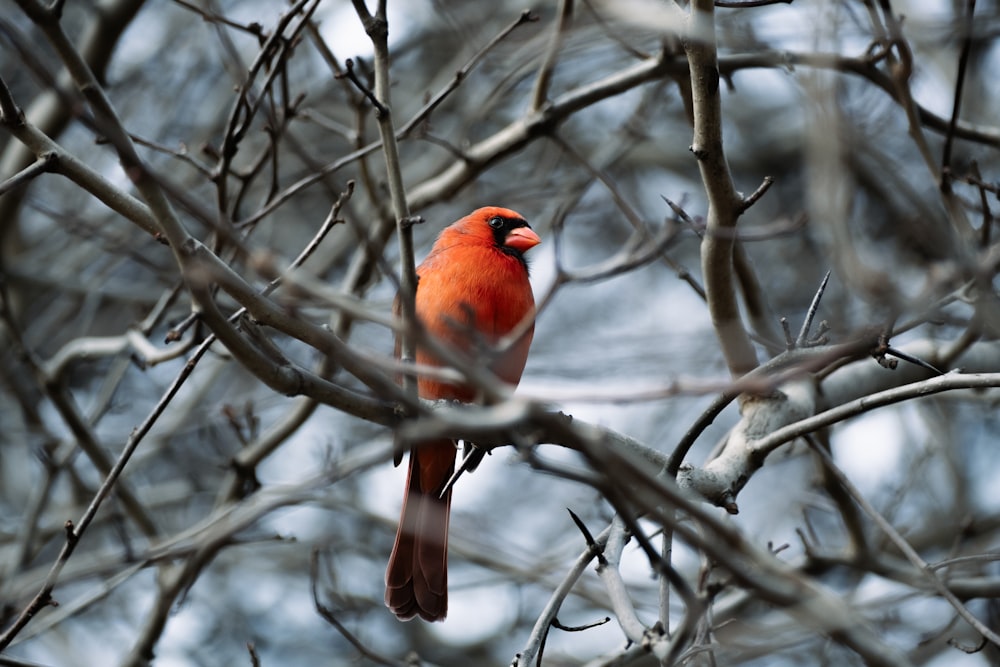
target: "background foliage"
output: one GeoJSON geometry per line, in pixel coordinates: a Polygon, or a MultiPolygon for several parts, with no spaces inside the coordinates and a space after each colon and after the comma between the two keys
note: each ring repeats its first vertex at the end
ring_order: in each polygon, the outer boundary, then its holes
{"type": "Polygon", "coordinates": [[[331,0],[53,3],[3,0],[0,18],[0,288],[0,664],[70,665],[390,664],[473,664],[614,665],[996,664],[999,541],[996,387],[1000,379],[994,219],[998,204],[998,5],[994,2],[717,2],[563,0],[535,6],[422,0],[377,7],[331,0]],[[426,221],[412,228],[418,260],[445,224],[486,203],[524,213],[545,242],[532,253],[532,278],[540,308],[531,358],[516,398],[493,408],[436,407],[398,425],[396,406],[409,400],[392,386],[390,306],[401,273],[396,221],[410,213],[426,221]],[[393,428],[505,443],[456,489],[451,530],[451,609],[445,624],[398,623],[382,605],[382,576],[395,528],[404,472],[389,466],[393,428]],[[379,58],[361,18],[388,20],[391,63],[379,58]],[[398,138],[398,160],[384,152],[380,125],[398,138]],[[590,546],[566,509],[594,536],[590,546]],[[378,96],[392,115],[373,112],[378,96]]]}

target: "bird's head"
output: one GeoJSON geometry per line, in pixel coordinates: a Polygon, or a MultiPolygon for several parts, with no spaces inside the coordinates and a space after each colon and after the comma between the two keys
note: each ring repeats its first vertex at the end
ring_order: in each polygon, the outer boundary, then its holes
{"type": "Polygon", "coordinates": [[[512,210],[500,207],[491,206],[477,209],[451,226],[454,231],[470,240],[494,246],[503,252],[514,256],[523,262],[523,253],[542,242],[540,237],[532,230],[524,217],[512,210]]]}

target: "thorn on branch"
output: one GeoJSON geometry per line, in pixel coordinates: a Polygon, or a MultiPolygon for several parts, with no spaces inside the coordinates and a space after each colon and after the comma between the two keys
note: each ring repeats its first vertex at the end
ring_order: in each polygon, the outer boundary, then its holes
{"type": "Polygon", "coordinates": [[[815,341],[825,333],[821,325],[816,335],[811,340],[809,334],[813,320],[818,309],[821,300],[829,281],[831,271],[828,270],[825,275],[811,302],[796,342],[797,347],[806,347],[811,344],[815,345],[815,341]]]}
{"type": "Polygon", "coordinates": [[[697,232],[697,227],[691,217],[682,207],[663,195],[661,197],[675,215],[677,219],[685,223],[697,232]]]}
{"type": "Polygon", "coordinates": [[[557,617],[554,617],[550,625],[560,630],[568,632],[579,632],[598,627],[611,621],[610,617],[605,616],[602,620],[578,626],[567,626],[562,624],[557,617]]]}
{"type": "Polygon", "coordinates": [[[346,78],[353,83],[358,90],[371,102],[376,111],[376,114],[380,117],[388,113],[388,108],[381,103],[370,88],[361,82],[354,69],[354,63],[353,59],[349,58],[345,61],[346,71],[336,75],[336,78],[346,78]]]}
{"type": "Polygon", "coordinates": [[[783,333],[785,341],[786,350],[790,351],[795,349],[795,341],[791,333],[790,323],[786,317],[781,317],[779,320],[783,333]]]}
{"type": "Polygon", "coordinates": [[[720,8],[744,8],[759,7],[778,4],[792,4],[793,0],[715,0],[714,5],[720,8]]]}
{"type": "Polygon", "coordinates": [[[779,320],[784,334],[786,349],[790,351],[796,349],[814,347],[827,344],[830,340],[826,335],[830,329],[829,325],[825,319],[819,322],[814,333],[810,334],[813,321],[819,306],[820,301],[828,284],[831,272],[827,271],[811,302],[797,338],[793,339],[791,333],[790,325],[787,318],[783,317],[779,320]]]}
{"type": "Polygon", "coordinates": [[[883,367],[892,370],[898,367],[898,359],[911,363],[927,370],[937,375],[944,375],[945,373],[928,362],[897,349],[893,347],[889,344],[889,335],[886,333],[881,333],[875,346],[871,352],[871,356],[883,367]]]}
{"type": "Polygon", "coordinates": [[[885,354],[890,355],[899,359],[916,365],[932,372],[938,375],[944,375],[945,373],[928,362],[919,358],[915,357],[890,346],[886,346],[885,350],[885,354]]]}
{"type": "Polygon", "coordinates": [[[585,538],[585,541],[591,552],[598,560],[599,567],[607,566],[608,562],[603,553],[603,549],[599,546],[594,538],[581,519],[571,510],[568,507],[567,509],[572,519],[585,538]]]}
{"type": "Polygon", "coordinates": [[[439,499],[444,499],[457,481],[464,473],[474,471],[478,466],[488,451],[472,443],[465,443],[465,454],[459,466],[446,482],[439,493],[439,499]]]}

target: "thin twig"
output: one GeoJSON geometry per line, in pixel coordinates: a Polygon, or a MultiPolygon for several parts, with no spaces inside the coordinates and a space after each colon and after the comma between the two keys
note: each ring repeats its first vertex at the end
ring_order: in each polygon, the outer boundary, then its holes
{"type": "Polygon", "coordinates": [[[950,173],[952,154],[952,150],[958,118],[960,114],[962,95],[973,38],[974,24],[974,16],[976,0],[966,0],[966,14],[963,26],[963,41],[958,64],[951,116],[949,121],[942,153],[942,171],[941,188],[948,190],[951,186],[951,177],[950,173]]]}
{"type": "Polygon", "coordinates": [[[310,588],[315,610],[325,621],[331,625],[358,651],[361,656],[378,664],[394,667],[409,667],[410,663],[394,659],[370,648],[356,636],[337,618],[335,613],[320,601],[318,587],[319,573],[318,575],[319,550],[314,548],[310,556],[310,588]]]}
{"type": "MultiPolygon", "coordinates": [[[[990,245],[990,242],[994,217],[987,196],[987,191],[991,188],[982,181],[982,177],[979,168],[978,162],[973,160],[970,166],[971,176],[964,180],[977,187],[982,211],[982,220],[979,237],[979,246],[984,249],[990,245]]],[[[1000,194],[1000,186],[993,186],[992,191],[996,194],[1000,194]]]]}
{"type": "Polygon", "coordinates": [[[14,189],[31,181],[38,176],[42,174],[51,172],[55,170],[56,156],[51,153],[43,153],[36,161],[13,176],[6,180],[0,183],[0,197],[14,189]]]}
{"type": "Polygon", "coordinates": [[[454,76],[445,87],[428,100],[410,119],[399,128],[396,136],[401,139],[407,137],[413,129],[424,122],[436,108],[456,90],[480,61],[517,28],[527,23],[538,22],[539,16],[531,10],[523,10],[516,19],[504,28],[478,51],[461,67],[456,71],[454,76]]]}
{"type": "MultiPolygon", "coordinates": [[[[758,200],[762,198],[775,182],[774,178],[770,176],[765,176],[760,186],[749,196],[743,199],[740,207],[741,213],[744,212],[754,205],[758,200]]],[[[792,1],[790,0],[780,0],[783,1],[792,1]]]]}
{"type": "Polygon", "coordinates": [[[565,34],[569,27],[572,19],[574,4],[573,0],[559,0],[558,17],[553,29],[553,33],[549,40],[546,52],[537,74],[532,93],[530,107],[533,112],[542,108],[546,102],[554,68],[558,59],[565,34]]]}
{"type": "MultiPolygon", "coordinates": [[[[392,116],[390,66],[388,43],[388,24],[385,1],[379,1],[375,16],[370,13],[363,0],[352,0],[355,9],[373,45],[375,81],[374,96],[379,103],[376,114],[382,146],[400,253],[400,280],[398,300],[406,330],[400,337],[400,355],[403,360],[410,361],[416,359],[416,337],[410,333],[417,330],[415,299],[417,284],[415,269],[416,265],[410,213],[392,116]]],[[[416,377],[411,373],[403,374],[403,391],[410,400],[416,397],[417,389],[416,377]]]]}
{"type": "Polygon", "coordinates": [[[876,509],[835,463],[829,453],[824,448],[813,446],[811,442],[812,450],[820,459],[824,465],[837,480],[851,495],[854,500],[912,565],[931,585],[940,596],[944,598],[969,625],[996,646],[1000,648],[1000,636],[976,617],[955,595],[927,562],[923,560],[912,546],[876,509]]]}
{"type": "Polygon", "coordinates": [[[541,657],[549,630],[565,599],[591,562],[603,549],[606,544],[611,528],[607,527],[593,541],[594,546],[589,545],[576,559],[552,594],[536,620],[523,649],[518,654],[512,662],[512,667],[527,667],[533,663],[540,667],[541,657]]]}
{"type": "Polygon", "coordinates": [[[375,109],[377,114],[383,114],[387,113],[387,108],[383,105],[370,88],[359,79],[355,71],[353,59],[347,58],[345,61],[345,70],[342,75],[354,85],[356,89],[362,93],[369,101],[375,109]]]}
{"type": "Polygon", "coordinates": [[[198,348],[142,423],[134,429],[125,443],[121,453],[80,519],[67,529],[65,542],[38,592],[13,623],[0,637],[0,653],[4,650],[39,611],[51,602],[51,594],[62,571],[83,535],[94,519],[104,500],[108,497],[135,451],[156,422],[165,411],[211,345],[211,341],[205,341],[198,348]]]}

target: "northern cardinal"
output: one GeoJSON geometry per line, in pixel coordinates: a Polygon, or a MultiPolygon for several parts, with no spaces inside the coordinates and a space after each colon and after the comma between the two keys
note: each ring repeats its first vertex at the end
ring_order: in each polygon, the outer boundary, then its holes
{"type": "MultiPolygon", "coordinates": [[[[429,336],[466,356],[470,363],[482,363],[475,355],[513,331],[521,322],[533,318],[534,304],[524,253],[542,241],[520,214],[500,207],[485,207],[476,210],[443,230],[426,259],[417,267],[416,314],[429,336]]],[[[454,473],[457,445],[450,439],[414,443],[410,452],[407,484],[395,541],[386,572],[385,603],[400,620],[408,620],[418,615],[428,621],[444,620],[447,612],[447,549],[451,488],[444,488],[454,473]]],[[[521,378],[533,332],[533,323],[521,338],[487,362],[493,374],[507,383],[516,384],[521,378]]],[[[476,388],[463,384],[452,384],[428,378],[418,378],[418,393],[421,398],[454,400],[470,403],[477,399],[476,388]]],[[[444,363],[418,346],[416,363],[439,366],[444,363]]]]}

